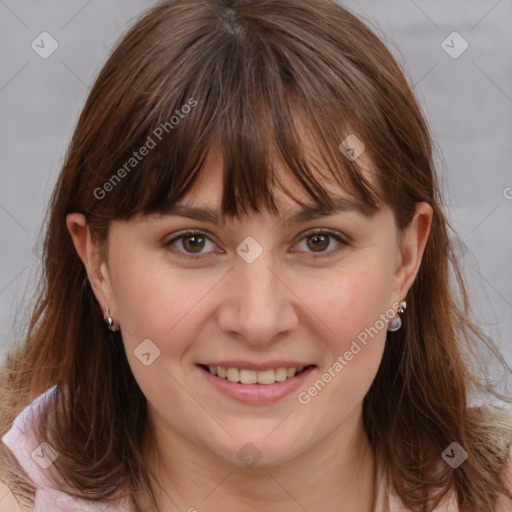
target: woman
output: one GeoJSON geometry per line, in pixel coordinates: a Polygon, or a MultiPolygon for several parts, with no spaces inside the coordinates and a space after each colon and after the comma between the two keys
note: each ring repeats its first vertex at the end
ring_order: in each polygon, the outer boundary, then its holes
{"type": "Polygon", "coordinates": [[[466,356],[485,340],[471,320],[466,292],[451,249],[425,121],[395,60],[372,32],[346,10],[329,0],[236,2],[179,0],[163,2],[147,13],[120,42],[97,79],[80,118],[50,204],[45,250],[43,285],[24,343],[7,357],[1,379],[1,479],[9,499],[28,510],[189,511],[252,510],[365,511],[503,511],[512,509],[511,416],[497,407],[469,407],[470,391],[490,392],[471,369],[466,356]],[[458,283],[463,305],[459,305],[454,284],[458,283]]]}

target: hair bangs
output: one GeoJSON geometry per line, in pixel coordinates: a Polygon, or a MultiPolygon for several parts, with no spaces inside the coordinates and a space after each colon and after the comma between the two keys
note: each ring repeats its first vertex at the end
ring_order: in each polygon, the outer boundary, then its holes
{"type": "MultiPolygon", "coordinates": [[[[107,211],[112,218],[129,218],[134,215],[165,214],[189,193],[201,174],[209,171],[205,162],[210,151],[215,148],[220,150],[223,162],[223,178],[221,214],[226,217],[238,217],[263,210],[274,214],[278,213],[274,192],[280,190],[302,206],[332,206],[332,190],[325,187],[329,181],[363,204],[369,215],[376,210],[380,199],[380,188],[370,181],[356,159],[349,159],[338,147],[356,129],[361,138],[363,130],[340,101],[326,105],[317,99],[327,97],[332,86],[302,74],[283,49],[221,32],[214,46],[206,39],[190,49],[187,58],[195,63],[180,82],[169,77],[159,85],[158,98],[154,103],[147,101],[144,118],[139,120],[139,131],[134,143],[130,144],[115,164],[119,169],[126,168],[126,161],[138,166],[116,187],[106,200],[114,204],[107,211]],[[284,173],[305,191],[296,197],[282,178],[284,173]],[[133,158],[134,148],[150,147],[140,163],[133,158]]],[[[180,76],[179,65],[176,75],[180,76]]]]}

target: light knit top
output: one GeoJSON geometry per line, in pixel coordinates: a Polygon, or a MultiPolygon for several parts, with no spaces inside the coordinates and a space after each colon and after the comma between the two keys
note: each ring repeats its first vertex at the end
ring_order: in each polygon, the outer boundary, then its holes
{"type": "MultiPolygon", "coordinates": [[[[134,512],[128,499],[109,505],[97,502],[88,502],[74,498],[70,495],[52,488],[46,469],[50,465],[55,454],[50,447],[38,443],[33,433],[33,427],[38,417],[38,408],[49,399],[55,388],[54,386],[38,397],[18,415],[9,431],[2,437],[2,441],[7,445],[36,487],[35,501],[33,512],[134,512]]],[[[399,497],[395,494],[392,486],[389,481],[385,463],[377,457],[376,462],[376,478],[375,499],[373,512],[408,512],[399,497]]],[[[502,415],[492,414],[492,421],[500,423],[501,431],[509,432],[509,435],[503,435],[495,441],[509,457],[507,467],[508,473],[512,478],[512,413],[505,411],[501,411],[502,415]]],[[[19,508],[8,491],[7,487],[0,482],[0,512],[18,512],[19,508]]],[[[458,512],[458,507],[454,492],[453,493],[444,501],[442,506],[436,508],[436,512],[458,512]]],[[[499,505],[495,512],[512,512],[512,504],[507,505],[503,503],[499,505]]]]}

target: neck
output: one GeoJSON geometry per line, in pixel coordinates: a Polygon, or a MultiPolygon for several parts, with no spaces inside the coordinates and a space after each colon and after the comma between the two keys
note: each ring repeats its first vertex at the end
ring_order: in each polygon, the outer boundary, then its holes
{"type": "Polygon", "coordinates": [[[151,477],[151,484],[159,512],[187,511],[191,512],[207,510],[214,512],[228,510],[250,512],[278,509],[282,512],[295,512],[299,510],[330,512],[372,512],[375,489],[375,457],[363,427],[361,410],[357,412],[321,442],[294,458],[276,466],[241,468],[194,444],[188,439],[170,428],[153,424],[154,456],[149,456],[147,462],[151,475],[158,475],[158,479],[151,477]]]}

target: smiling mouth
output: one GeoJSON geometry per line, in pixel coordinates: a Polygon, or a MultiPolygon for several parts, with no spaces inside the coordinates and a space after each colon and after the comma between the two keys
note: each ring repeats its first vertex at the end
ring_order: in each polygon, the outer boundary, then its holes
{"type": "Polygon", "coordinates": [[[311,365],[295,368],[287,368],[283,367],[259,371],[246,369],[219,367],[200,364],[200,367],[207,372],[221,379],[227,380],[234,383],[247,384],[255,384],[268,385],[285,381],[299,375],[306,370],[316,365],[311,365]]]}

